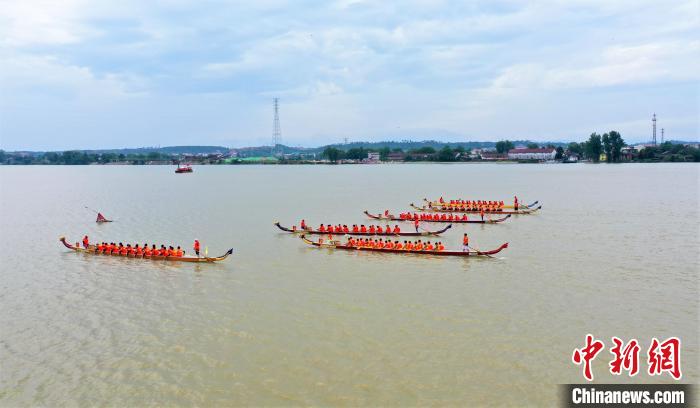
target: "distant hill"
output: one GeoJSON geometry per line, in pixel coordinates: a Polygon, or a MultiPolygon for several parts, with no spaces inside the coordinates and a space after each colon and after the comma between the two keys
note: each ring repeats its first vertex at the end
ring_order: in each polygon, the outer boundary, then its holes
{"type": "MultiPolygon", "coordinates": [[[[433,140],[417,141],[405,140],[401,141],[361,142],[355,142],[344,144],[335,144],[324,146],[317,148],[318,151],[322,151],[327,147],[332,147],[344,150],[355,148],[360,148],[376,150],[384,148],[395,149],[401,149],[405,151],[419,149],[425,147],[431,147],[438,150],[446,146],[453,148],[460,146],[465,149],[492,148],[496,146],[496,142],[490,141],[476,141],[454,142],[441,142],[433,140]]],[[[567,146],[569,142],[534,142],[527,140],[510,140],[515,145],[526,145],[529,143],[535,143],[542,145],[567,146]]]]}
{"type": "Polygon", "coordinates": [[[103,153],[128,154],[145,154],[154,152],[166,154],[206,154],[225,153],[229,151],[229,147],[217,146],[167,146],[165,147],[152,147],[134,148],[112,149],[86,150],[80,150],[89,153],[95,153],[99,154],[103,153]]]}
{"type": "MultiPolygon", "coordinates": [[[[318,154],[328,147],[332,147],[344,150],[356,148],[362,148],[368,150],[378,150],[383,148],[409,150],[414,150],[426,147],[431,147],[438,150],[446,146],[453,148],[460,146],[465,149],[484,148],[492,148],[496,145],[495,141],[442,142],[434,140],[413,141],[408,139],[399,141],[382,141],[378,142],[358,141],[345,144],[339,143],[310,148],[279,145],[278,150],[284,154],[318,154]]],[[[135,155],[153,153],[158,153],[170,155],[226,154],[230,149],[238,152],[240,157],[262,157],[271,155],[272,151],[271,146],[258,146],[235,148],[220,146],[205,146],[175,146],[85,150],[75,149],[71,150],[92,154],[101,154],[108,153],[130,155],[135,155]]],[[[515,145],[526,145],[530,143],[535,143],[541,146],[552,145],[565,147],[570,143],[561,141],[535,142],[527,140],[510,140],[515,145]]],[[[29,156],[39,156],[48,152],[44,151],[16,151],[11,153],[29,156]]],[[[697,144],[699,141],[689,141],[671,140],[671,144],[697,144]]],[[[627,142],[635,145],[640,143],[627,142]]]]}

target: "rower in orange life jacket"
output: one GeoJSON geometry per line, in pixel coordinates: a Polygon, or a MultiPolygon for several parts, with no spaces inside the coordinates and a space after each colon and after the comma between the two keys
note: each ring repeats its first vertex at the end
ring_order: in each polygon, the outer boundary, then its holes
{"type": "Polygon", "coordinates": [[[465,233],[463,237],[463,252],[465,252],[469,251],[469,238],[467,234],[465,233]]]}
{"type": "Polygon", "coordinates": [[[352,227],[352,231],[353,233],[357,233],[359,232],[359,228],[355,223],[352,227]]]}
{"type": "Polygon", "coordinates": [[[300,228],[303,230],[306,230],[306,224],[304,219],[302,219],[300,224],[300,228]]]}
{"type": "Polygon", "coordinates": [[[82,241],[82,243],[84,247],[84,248],[88,248],[89,244],[89,240],[87,235],[85,235],[82,241]]]}
{"type": "Polygon", "coordinates": [[[417,233],[419,229],[419,220],[415,220],[414,223],[415,229],[417,233]]]}
{"type": "Polygon", "coordinates": [[[483,206],[482,208],[481,206],[480,211],[481,220],[484,221],[484,214],[485,214],[483,206]]]}
{"type": "Polygon", "coordinates": [[[367,229],[365,225],[361,225],[360,230],[361,233],[367,233],[367,229]]]}
{"type": "Polygon", "coordinates": [[[400,234],[400,229],[398,225],[395,225],[395,226],[393,230],[393,234],[400,234]]]}
{"type": "Polygon", "coordinates": [[[514,209],[517,210],[518,210],[518,197],[516,196],[514,196],[514,209]]]}
{"type": "Polygon", "coordinates": [[[321,224],[319,228],[318,227],[318,232],[326,232],[326,227],[325,229],[324,224],[321,224]]]}
{"type": "Polygon", "coordinates": [[[375,226],[374,225],[370,225],[369,229],[369,233],[372,234],[374,234],[376,230],[375,226]]]}
{"type": "Polygon", "coordinates": [[[377,226],[376,231],[377,234],[383,234],[383,228],[381,226],[377,226]]]}
{"type": "Polygon", "coordinates": [[[194,241],[193,249],[196,255],[199,257],[200,245],[199,241],[196,238],[194,241]]]}

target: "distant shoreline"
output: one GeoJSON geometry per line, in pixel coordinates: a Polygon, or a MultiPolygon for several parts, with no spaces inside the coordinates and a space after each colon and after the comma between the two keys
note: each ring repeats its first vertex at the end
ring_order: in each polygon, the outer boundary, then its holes
{"type": "Polygon", "coordinates": [[[529,164],[533,163],[622,162],[700,162],[700,149],[696,143],[679,143],[667,142],[657,145],[626,145],[617,132],[611,132],[616,143],[612,143],[608,134],[600,135],[592,134],[588,142],[542,146],[532,143],[526,146],[516,145],[508,140],[496,142],[494,147],[466,147],[459,145],[453,148],[449,144],[432,141],[416,142],[385,142],[386,146],[380,148],[354,147],[348,146],[298,150],[286,146],[233,149],[224,151],[223,147],[191,146],[133,149],[111,151],[17,152],[0,151],[0,165],[176,165],[181,164],[204,165],[247,165],[251,164],[310,165],[347,164],[425,163],[510,163],[529,164]]]}
{"type": "MultiPolygon", "coordinates": [[[[696,161],[649,161],[605,162],[581,161],[569,163],[560,161],[514,161],[510,160],[492,161],[480,160],[482,161],[445,161],[447,162],[433,161],[395,162],[363,163],[336,163],[320,162],[316,163],[304,162],[289,162],[285,163],[275,162],[250,162],[230,164],[228,163],[191,163],[193,167],[208,166],[221,167],[230,166],[373,166],[410,165],[414,164],[423,165],[482,165],[487,164],[510,165],[537,165],[584,164],[588,165],[605,164],[653,164],[676,163],[699,163],[696,161]]],[[[35,163],[25,164],[21,163],[13,164],[4,164],[0,163],[0,167],[11,167],[74,166],[89,166],[112,167],[120,166],[139,167],[149,166],[162,167],[176,167],[178,164],[161,164],[110,163],[106,164],[97,163],[79,164],[67,164],[35,163]]]]}

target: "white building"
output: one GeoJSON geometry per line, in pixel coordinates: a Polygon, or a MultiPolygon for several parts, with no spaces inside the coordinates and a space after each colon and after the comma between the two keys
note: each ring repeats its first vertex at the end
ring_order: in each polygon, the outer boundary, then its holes
{"type": "Polygon", "coordinates": [[[367,156],[367,161],[372,163],[376,163],[380,161],[380,153],[376,152],[369,152],[367,156]]]}
{"type": "Polygon", "coordinates": [[[556,155],[556,149],[552,148],[539,148],[535,149],[523,148],[510,149],[508,153],[508,158],[514,160],[554,160],[556,155]]]}

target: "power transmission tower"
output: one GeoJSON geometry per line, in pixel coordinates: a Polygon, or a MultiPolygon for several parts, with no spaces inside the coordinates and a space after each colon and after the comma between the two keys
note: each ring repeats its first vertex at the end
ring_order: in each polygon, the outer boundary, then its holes
{"type": "Polygon", "coordinates": [[[273,101],[274,114],[273,125],[272,151],[273,156],[280,154],[281,146],[281,130],[279,116],[279,98],[274,98],[273,101]]]}
{"type": "Polygon", "coordinates": [[[664,128],[662,128],[661,131],[661,142],[663,145],[664,141],[664,128]]]}
{"type": "Polygon", "coordinates": [[[656,132],[656,123],[657,121],[655,113],[653,114],[652,123],[652,143],[655,147],[657,143],[656,132]]]}

